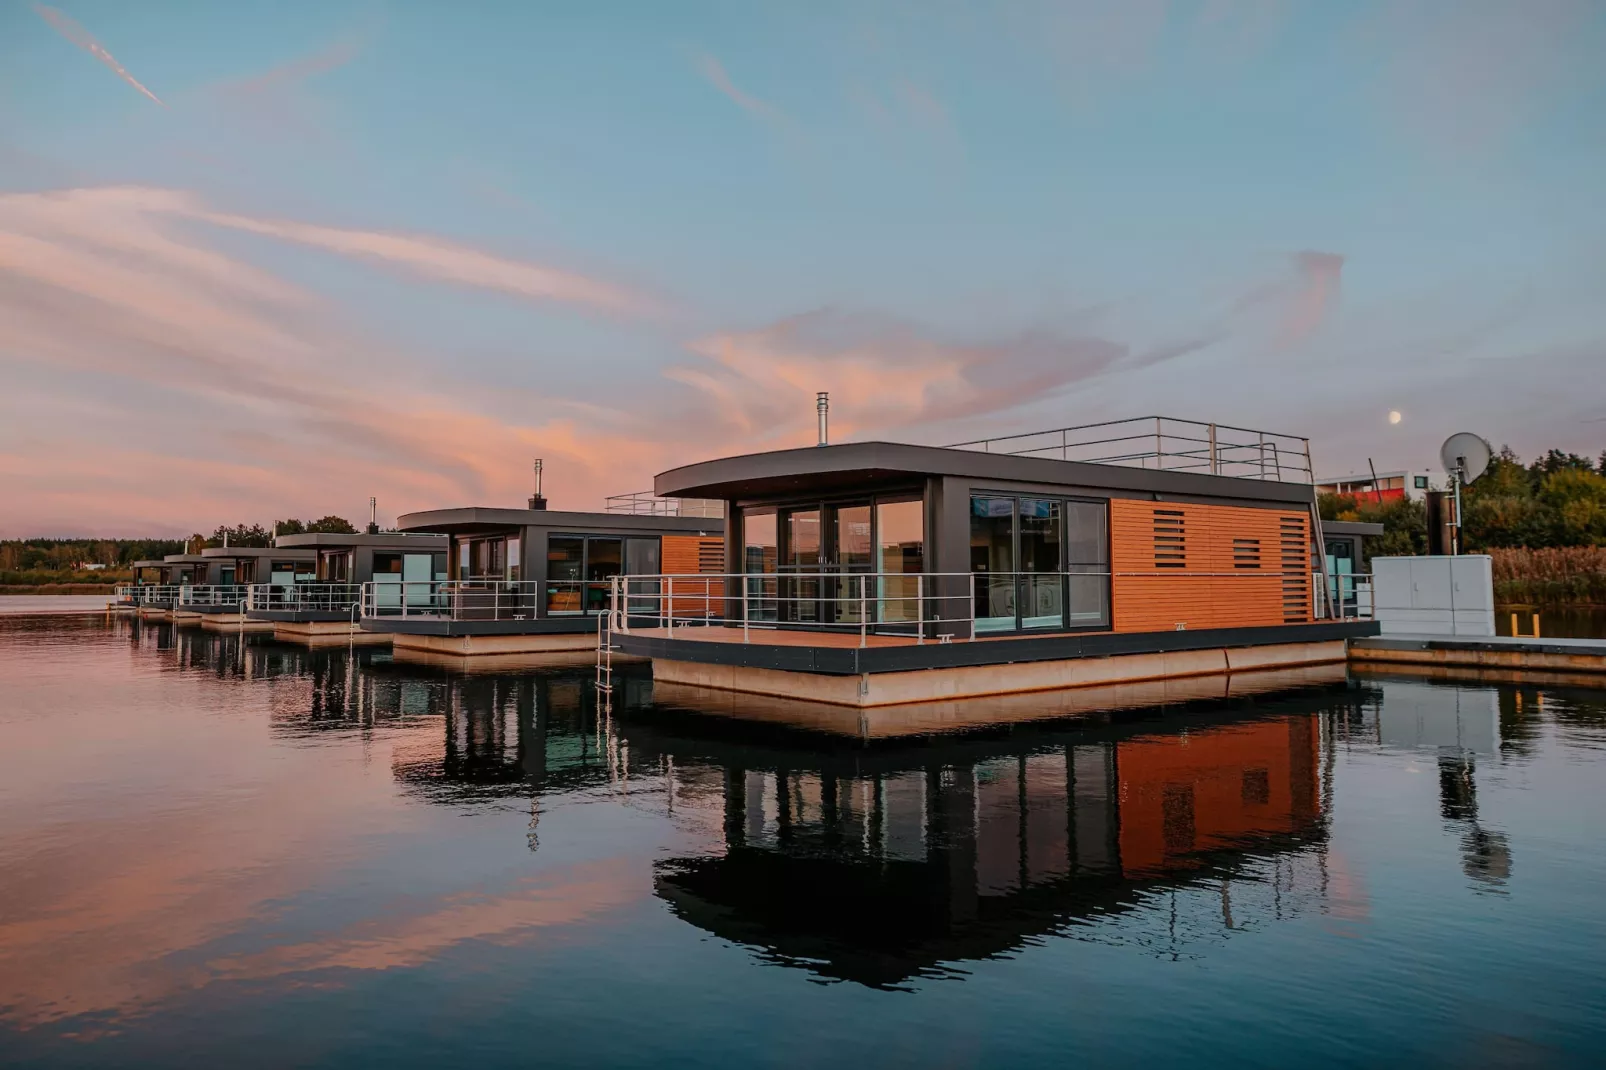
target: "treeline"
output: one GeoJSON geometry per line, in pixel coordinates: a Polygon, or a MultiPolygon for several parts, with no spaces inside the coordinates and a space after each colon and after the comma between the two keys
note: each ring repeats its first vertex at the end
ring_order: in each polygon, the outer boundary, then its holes
{"type": "Polygon", "coordinates": [[[31,572],[36,571],[67,572],[79,569],[85,565],[98,565],[110,569],[124,569],[134,561],[158,558],[184,550],[184,540],[168,539],[16,539],[0,541],[0,572],[31,572]]]}
{"type": "MultiPolygon", "coordinates": [[[[1606,452],[1597,460],[1553,449],[1527,465],[1508,447],[1503,448],[1482,477],[1462,490],[1462,550],[1492,555],[1497,601],[1521,603],[1606,603],[1606,452]]],[[[1366,557],[1419,555],[1427,552],[1426,503],[1401,499],[1380,502],[1363,496],[1321,495],[1319,505],[1323,519],[1382,523],[1384,536],[1367,541],[1366,557]]]]}
{"type": "MultiPolygon", "coordinates": [[[[1481,478],[1463,489],[1462,550],[1479,554],[1497,549],[1531,549],[1606,546],[1606,451],[1597,461],[1555,449],[1526,466],[1509,447],[1504,447],[1481,478]]],[[[1364,496],[1322,495],[1319,503],[1323,519],[1383,523],[1386,535],[1369,548],[1370,556],[1424,554],[1428,548],[1425,503],[1399,499],[1379,503],[1364,496]]]]}

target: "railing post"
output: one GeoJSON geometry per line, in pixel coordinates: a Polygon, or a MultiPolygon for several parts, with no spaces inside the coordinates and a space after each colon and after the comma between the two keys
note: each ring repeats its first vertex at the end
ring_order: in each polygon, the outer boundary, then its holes
{"type": "Polygon", "coordinates": [[[741,592],[743,635],[744,644],[750,642],[749,595],[750,591],[749,582],[745,573],[741,577],[741,592]]]}
{"type": "Polygon", "coordinates": [[[923,573],[917,575],[917,645],[924,645],[926,625],[924,615],[925,598],[924,593],[924,581],[925,577],[923,573]]]}
{"type": "Polygon", "coordinates": [[[860,617],[860,647],[864,648],[867,644],[867,619],[866,576],[862,575],[859,577],[860,583],[859,609],[860,617]]]}
{"type": "Polygon", "coordinates": [[[976,584],[977,574],[973,571],[969,577],[969,601],[968,605],[969,633],[968,638],[974,641],[975,637],[976,584]]]}
{"type": "Polygon", "coordinates": [[[667,629],[672,634],[674,626],[673,581],[673,576],[666,576],[666,591],[667,629]]]}
{"type": "Polygon", "coordinates": [[[1217,450],[1217,425],[1212,421],[1208,425],[1208,441],[1210,474],[1219,474],[1219,460],[1217,450]]]}

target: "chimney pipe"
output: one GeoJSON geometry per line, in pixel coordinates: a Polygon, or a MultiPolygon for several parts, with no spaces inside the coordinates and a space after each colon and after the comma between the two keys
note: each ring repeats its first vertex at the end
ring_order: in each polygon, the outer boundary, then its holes
{"type": "Polygon", "coordinates": [[[528,500],[528,507],[532,510],[545,510],[547,506],[547,501],[542,495],[543,461],[541,458],[536,458],[533,465],[534,475],[534,495],[528,500]]]}
{"type": "Polygon", "coordinates": [[[828,431],[829,396],[827,392],[817,392],[818,446],[823,448],[829,444],[828,431]]]}
{"type": "Polygon", "coordinates": [[[370,519],[367,528],[367,533],[371,535],[376,535],[380,532],[377,523],[377,498],[371,495],[370,500],[370,519]]]}

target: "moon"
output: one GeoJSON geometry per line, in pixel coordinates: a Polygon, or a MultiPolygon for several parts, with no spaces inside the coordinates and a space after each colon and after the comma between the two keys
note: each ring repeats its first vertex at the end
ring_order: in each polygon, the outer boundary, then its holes
{"type": "Polygon", "coordinates": [[[1400,423],[1402,419],[1402,415],[1400,411],[1396,410],[1391,410],[1388,414],[1388,420],[1391,425],[1396,425],[1400,423]]]}

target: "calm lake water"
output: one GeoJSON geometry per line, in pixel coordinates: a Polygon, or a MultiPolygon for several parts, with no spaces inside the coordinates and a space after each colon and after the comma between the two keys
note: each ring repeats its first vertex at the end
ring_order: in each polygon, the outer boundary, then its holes
{"type": "Polygon", "coordinates": [[[1606,692],[1363,677],[1285,695],[877,744],[748,726],[653,702],[649,676],[625,676],[610,711],[599,710],[588,669],[467,676],[393,663],[387,653],[319,651],[128,620],[55,618],[0,621],[0,1063],[9,1066],[980,1066],[1599,1065],[1606,1038],[1606,692]]]}

